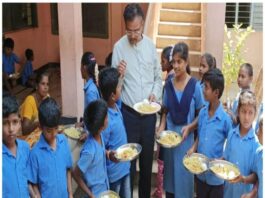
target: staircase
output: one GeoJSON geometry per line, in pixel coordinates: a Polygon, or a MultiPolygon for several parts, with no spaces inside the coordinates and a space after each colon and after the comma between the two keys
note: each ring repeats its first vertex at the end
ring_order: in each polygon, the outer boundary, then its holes
{"type": "Polygon", "coordinates": [[[199,66],[200,62],[200,57],[202,53],[203,49],[202,42],[203,33],[202,22],[202,3],[162,3],[160,9],[160,13],[158,25],[158,32],[155,39],[156,43],[156,46],[159,58],[161,57],[161,53],[164,47],[168,46],[173,45],[179,42],[185,42],[189,46],[190,62],[191,71],[193,76],[198,77],[199,66]]]}

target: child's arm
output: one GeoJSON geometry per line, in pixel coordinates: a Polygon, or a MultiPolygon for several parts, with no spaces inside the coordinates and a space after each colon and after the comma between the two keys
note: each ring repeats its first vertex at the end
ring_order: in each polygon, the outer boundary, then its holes
{"type": "Polygon", "coordinates": [[[251,192],[247,193],[242,195],[241,198],[256,198],[257,196],[258,188],[258,184],[259,186],[258,182],[256,182],[251,192]]]}
{"type": "Polygon", "coordinates": [[[183,127],[181,131],[183,140],[185,140],[188,136],[190,132],[195,130],[197,128],[198,124],[198,115],[193,121],[193,122],[183,127]]]}
{"type": "Polygon", "coordinates": [[[82,173],[79,168],[80,167],[76,166],[73,171],[73,177],[81,189],[87,194],[89,198],[95,198],[94,196],[83,180],[82,177],[82,173]]]}
{"type": "Polygon", "coordinates": [[[233,180],[228,181],[231,183],[238,183],[240,182],[246,184],[253,184],[257,182],[257,175],[254,173],[249,174],[251,175],[246,176],[240,175],[236,178],[233,180]]]}
{"type": "Polygon", "coordinates": [[[68,196],[69,198],[73,198],[72,186],[72,182],[71,169],[68,169],[67,172],[67,184],[68,196]]]}
{"type": "Polygon", "coordinates": [[[187,151],[187,155],[191,155],[193,153],[197,151],[198,143],[199,139],[198,141],[198,137],[197,137],[194,143],[191,148],[187,151]]]}
{"type": "Polygon", "coordinates": [[[29,187],[30,197],[33,198],[41,198],[40,191],[39,193],[38,185],[37,184],[29,183],[29,187]]]}
{"type": "Polygon", "coordinates": [[[159,136],[160,132],[164,130],[165,130],[166,122],[166,112],[164,111],[161,116],[160,124],[156,132],[156,135],[159,136]]]}

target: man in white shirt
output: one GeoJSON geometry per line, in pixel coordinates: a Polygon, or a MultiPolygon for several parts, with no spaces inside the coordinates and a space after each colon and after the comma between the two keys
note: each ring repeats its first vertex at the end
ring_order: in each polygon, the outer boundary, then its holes
{"type": "MultiPolygon", "coordinates": [[[[132,3],[127,5],[123,13],[126,29],[126,33],[114,46],[112,60],[112,67],[117,67],[123,80],[122,93],[121,91],[122,108],[122,112],[127,133],[128,142],[133,143],[140,143],[142,147],[142,151],[139,158],[140,173],[139,184],[139,198],[150,198],[151,184],[152,165],[153,159],[154,139],[156,119],[156,115],[142,115],[138,113],[133,109],[133,105],[138,102],[148,99],[151,101],[155,101],[161,97],[162,91],[161,67],[158,61],[156,49],[152,41],[143,34],[144,20],[144,14],[139,4],[132,3]]],[[[136,159],[131,164],[131,187],[133,186],[133,182],[136,171],[136,159]]]]}

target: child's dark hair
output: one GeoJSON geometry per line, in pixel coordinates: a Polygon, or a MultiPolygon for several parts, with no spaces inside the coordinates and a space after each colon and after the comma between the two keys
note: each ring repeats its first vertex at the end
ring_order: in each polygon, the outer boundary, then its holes
{"type": "Polygon", "coordinates": [[[81,62],[82,66],[85,66],[86,70],[89,75],[93,80],[95,84],[96,82],[95,73],[96,59],[93,53],[91,52],[85,52],[82,57],[81,62]]]}
{"type": "Polygon", "coordinates": [[[28,60],[32,59],[33,55],[33,50],[28,48],[28,49],[25,50],[25,55],[27,60],[28,60]]]}
{"type": "Polygon", "coordinates": [[[14,114],[19,114],[19,106],[15,96],[7,95],[3,97],[2,108],[2,112],[3,110],[2,114],[3,118],[7,118],[10,114],[16,113],[14,114]]]}
{"type": "Polygon", "coordinates": [[[119,73],[117,69],[116,68],[112,68],[108,67],[101,70],[99,74],[99,88],[101,92],[102,96],[106,102],[107,101],[108,101],[111,96],[112,93],[116,93],[116,89],[118,85],[119,81],[119,73]]]}
{"type": "Polygon", "coordinates": [[[170,54],[173,47],[172,46],[168,46],[164,48],[162,52],[162,57],[166,58],[169,63],[170,61],[170,54]]]}
{"type": "Polygon", "coordinates": [[[255,95],[252,91],[248,90],[245,90],[241,92],[239,98],[238,107],[238,111],[242,105],[253,105],[253,106],[255,110],[256,113],[257,111],[257,103],[255,95]]]}
{"type": "Polygon", "coordinates": [[[245,68],[247,69],[248,73],[249,76],[252,77],[253,77],[253,66],[249,63],[243,63],[240,67],[240,69],[244,67],[245,68]]]}
{"type": "Polygon", "coordinates": [[[209,70],[203,75],[203,82],[209,82],[211,89],[214,91],[218,89],[219,91],[218,99],[219,97],[219,100],[222,95],[224,88],[224,77],[221,71],[218,68],[214,68],[209,70]]]}
{"type": "Polygon", "coordinates": [[[110,52],[106,58],[105,61],[105,65],[107,66],[111,66],[112,62],[112,52],[110,52]]]}
{"type": "Polygon", "coordinates": [[[38,85],[40,83],[44,76],[47,76],[49,80],[49,73],[47,72],[40,72],[42,73],[38,73],[36,79],[36,84],[38,85]]]}
{"type": "Polygon", "coordinates": [[[128,4],[125,8],[123,15],[125,22],[134,20],[135,17],[139,16],[143,18],[144,20],[144,15],[142,10],[139,4],[135,3],[132,3],[128,4]]]}
{"type": "Polygon", "coordinates": [[[205,58],[206,62],[209,67],[209,69],[216,68],[216,60],[214,56],[213,56],[209,53],[205,53],[201,56],[205,58]]]}
{"type": "MultiPolygon", "coordinates": [[[[173,59],[173,56],[176,54],[178,54],[180,58],[186,61],[186,62],[189,62],[189,53],[189,49],[187,44],[183,42],[180,42],[176,44],[175,45],[171,50],[170,55],[170,63],[173,59]]],[[[186,68],[186,72],[189,74],[191,74],[191,72],[190,68],[189,63],[188,64],[186,68]]]]}
{"type": "Polygon", "coordinates": [[[8,38],[4,39],[4,42],[3,47],[6,48],[11,48],[13,51],[14,47],[14,40],[11,38],[8,38]]]}
{"type": "Polygon", "coordinates": [[[47,127],[51,128],[56,127],[59,125],[59,122],[61,114],[60,109],[56,102],[53,98],[49,97],[45,99],[41,102],[41,103],[38,110],[39,121],[41,126],[43,127],[47,127]]]}
{"type": "Polygon", "coordinates": [[[85,125],[90,133],[93,135],[97,134],[99,132],[100,128],[104,126],[104,122],[107,115],[107,111],[108,109],[107,105],[105,101],[101,99],[93,101],[85,108],[84,115],[84,121],[85,125]]]}

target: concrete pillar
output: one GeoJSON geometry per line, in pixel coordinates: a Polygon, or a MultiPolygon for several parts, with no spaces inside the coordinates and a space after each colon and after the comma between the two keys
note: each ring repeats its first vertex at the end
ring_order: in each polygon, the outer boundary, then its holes
{"type": "Polygon", "coordinates": [[[62,101],[62,112],[63,116],[70,116],[79,117],[83,115],[84,105],[83,81],[81,75],[80,69],[82,53],[83,53],[83,47],[82,24],[82,14],[81,3],[58,3],[59,35],[60,54],[61,72],[61,79],[62,101]]]}

